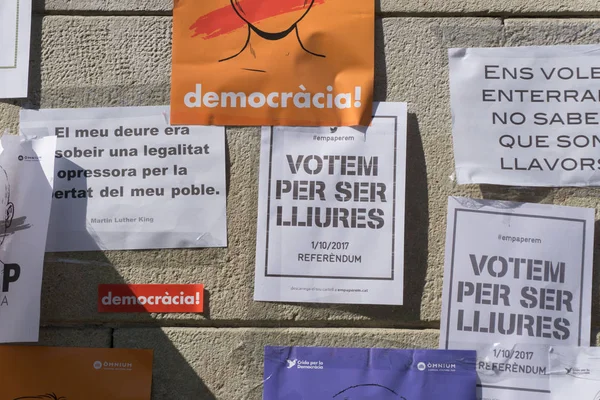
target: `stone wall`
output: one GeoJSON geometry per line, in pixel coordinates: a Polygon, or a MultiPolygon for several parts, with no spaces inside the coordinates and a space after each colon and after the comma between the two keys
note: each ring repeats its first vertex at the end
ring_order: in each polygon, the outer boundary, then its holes
{"type": "MultiPolygon", "coordinates": [[[[224,400],[261,399],[263,345],[307,345],[414,348],[436,348],[440,319],[447,196],[454,195],[592,207],[597,208],[600,198],[596,189],[505,188],[487,185],[457,186],[454,181],[447,62],[447,48],[600,43],[600,4],[590,0],[377,0],[376,37],[376,101],[408,101],[409,117],[406,202],[405,303],[404,307],[258,303],[252,301],[258,188],[259,128],[228,128],[228,248],[46,254],[43,289],[41,344],[64,346],[153,348],[155,352],[153,399],[215,399],[224,400]],[[103,283],[204,283],[208,291],[207,312],[203,315],[97,314],[97,285],[103,283]]],[[[164,105],[169,103],[171,46],[171,0],[34,0],[29,99],[21,101],[0,101],[0,126],[17,134],[19,107],[40,108],[164,105]]],[[[598,328],[598,278],[594,283],[594,328],[598,328]]]]}

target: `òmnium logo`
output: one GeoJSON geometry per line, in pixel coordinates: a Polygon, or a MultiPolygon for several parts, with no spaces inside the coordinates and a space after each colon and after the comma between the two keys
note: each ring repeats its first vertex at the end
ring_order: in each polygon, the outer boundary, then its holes
{"type": "Polygon", "coordinates": [[[296,369],[316,369],[320,370],[324,369],[324,363],[321,361],[314,361],[293,359],[293,360],[287,359],[289,360],[286,360],[287,364],[287,369],[290,369],[296,367],[296,369]]]}
{"type": "Polygon", "coordinates": [[[41,160],[42,158],[43,157],[35,156],[27,156],[19,155],[18,158],[19,161],[33,161],[37,162],[41,160]]]}
{"type": "Polygon", "coordinates": [[[121,362],[95,361],[93,365],[94,369],[98,370],[117,371],[131,371],[133,368],[133,364],[126,362],[121,362]]]}
{"type": "Polygon", "coordinates": [[[417,365],[417,369],[420,371],[425,371],[425,370],[429,371],[444,372],[456,372],[456,364],[452,363],[431,363],[419,362],[417,365]]]}

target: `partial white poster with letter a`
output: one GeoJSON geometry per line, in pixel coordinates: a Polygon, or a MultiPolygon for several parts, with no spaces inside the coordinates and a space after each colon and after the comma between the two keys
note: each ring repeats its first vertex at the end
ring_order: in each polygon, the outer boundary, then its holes
{"type": "Polygon", "coordinates": [[[401,305],[403,300],[404,214],[406,138],[406,103],[375,103],[372,124],[367,128],[337,127],[263,127],[262,134],[259,191],[259,202],[254,299],[260,301],[401,305]]]}
{"type": "Polygon", "coordinates": [[[479,399],[518,400],[548,400],[550,391],[548,372],[548,353],[550,346],[588,346],[590,341],[592,264],[594,233],[594,209],[450,197],[449,201],[440,344],[442,349],[474,349],[478,352],[477,369],[479,380],[479,399]]]}
{"type": "Polygon", "coordinates": [[[600,186],[600,159],[598,155],[600,136],[598,129],[600,122],[600,45],[582,45],[578,46],[545,46],[502,48],[451,49],[449,53],[450,85],[456,175],[459,184],[492,184],[530,186],[600,186]]]}
{"type": "Polygon", "coordinates": [[[57,137],[55,180],[47,252],[209,247],[223,247],[227,246],[226,223],[225,133],[224,127],[208,126],[172,126],[169,122],[169,108],[163,106],[111,108],[21,110],[21,134],[32,137],[52,135],[57,137]]]}
{"type": "Polygon", "coordinates": [[[38,340],[40,315],[40,304],[45,246],[51,205],[55,142],[55,137],[32,140],[28,140],[15,136],[4,136],[0,140],[0,212],[2,216],[0,223],[0,342],[34,342],[38,340]]]}
{"type": "Polygon", "coordinates": [[[0,98],[27,98],[29,66],[32,8],[32,0],[0,0],[0,98]]]}

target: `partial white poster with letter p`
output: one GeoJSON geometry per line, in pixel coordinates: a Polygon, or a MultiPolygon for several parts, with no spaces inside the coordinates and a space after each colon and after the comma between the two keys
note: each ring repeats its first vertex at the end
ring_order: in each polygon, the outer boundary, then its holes
{"type": "Polygon", "coordinates": [[[21,133],[26,136],[40,136],[55,135],[57,139],[55,179],[47,252],[209,247],[223,247],[227,246],[226,223],[225,133],[223,127],[205,126],[172,126],[169,122],[169,107],[146,107],[21,110],[21,133]]]}
{"type": "Polygon", "coordinates": [[[0,140],[0,212],[2,216],[0,223],[0,343],[13,342],[34,342],[38,340],[39,330],[41,292],[45,247],[51,204],[55,143],[55,138],[51,137],[33,140],[26,140],[20,137],[4,135],[0,140]]]}
{"type": "Polygon", "coordinates": [[[578,46],[553,46],[535,47],[450,49],[449,53],[450,83],[454,148],[458,184],[490,184],[532,186],[600,186],[600,158],[598,152],[600,145],[600,45],[582,45],[578,46]]]}
{"type": "Polygon", "coordinates": [[[0,98],[27,98],[29,67],[32,8],[32,0],[0,0],[0,98]]]}
{"type": "Polygon", "coordinates": [[[478,353],[477,367],[481,399],[516,400],[547,400],[550,392],[548,374],[548,351],[550,346],[588,346],[590,340],[592,261],[594,230],[594,209],[450,197],[449,201],[440,344],[442,349],[475,349],[478,353]]]}
{"type": "Polygon", "coordinates": [[[259,202],[254,299],[258,301],[401,305],[403,300],[404,219],[406,137],[406,103],[375,103],[372,124],[367,128],[339,127],[263,127],[262,135],[259,187],[259,202]]]}

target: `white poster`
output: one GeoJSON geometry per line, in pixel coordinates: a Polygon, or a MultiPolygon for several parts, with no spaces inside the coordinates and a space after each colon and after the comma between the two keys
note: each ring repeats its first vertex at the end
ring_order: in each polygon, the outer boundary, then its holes
{"type": "Polygon", "coordinates": [[[21,110],[21,133],[27,136],[57,135],[57,142],[54,192],[47,247],[48,252],[203,247],[223,247],[227,245],[226,222],[225,137],[224,127],[174,126],[169,125],[168,107],[133,107],[127,108],[21,110]]]}
{"type": "Polygon", "coordinates": [[[30,46],[32,5],[32,0],[0,0],[0,98],[22,98],[27,97],[30,46]]]}
{"type": "Polygon", "coordinates": [[[33,342],[38,341],[40,313],[40,302],[45,246],[51,205],[55,142],[55,138],[48,138],[29,140],[15,136],[5,136],[0,139],[0,210],[2,217],[0,224],[0,343],[13,342],[33,342]]]}
{"type": "Polygon", "coordinates": [[[449,201],[440,344],[442,349],[474,349],[478,351],[477,369],[481,391],[479,397],[483,399],[514,400],[548,400],[549,382],[547,374],[549,345],[589,346],[590,334],[592,259],[594,228],[594,209],[508,202],[451,197],[449,201]]]}
{"type": "Polygon", "coordinates": [[[403,304],[404,210],[406,134],[406,103],[380,103],[375,105],[372,124],[367,128],[340,127],[336,128],[282,127],[263,127],[262,135],[259,187],[259,201],[254,299],[260,301],[365,304],[403,304]]]}
{"type": "Polygon", "coordinates": [[[549,363],[550,385],[551,393],[550,400],[562,400],[567,399],[580,400],[600,400],[600,348],[596,347],[552,347],[549,353],[549,363]]]}
{"type": "Polygon", "coordinates": [[[531,186],[600,186],[600,158],[598,152],[600,145],[600,45],[584,45],[579,46],[461,49],[449,50],[450,81],[456,175],[459,184],[480,183],[531,186]]]}

